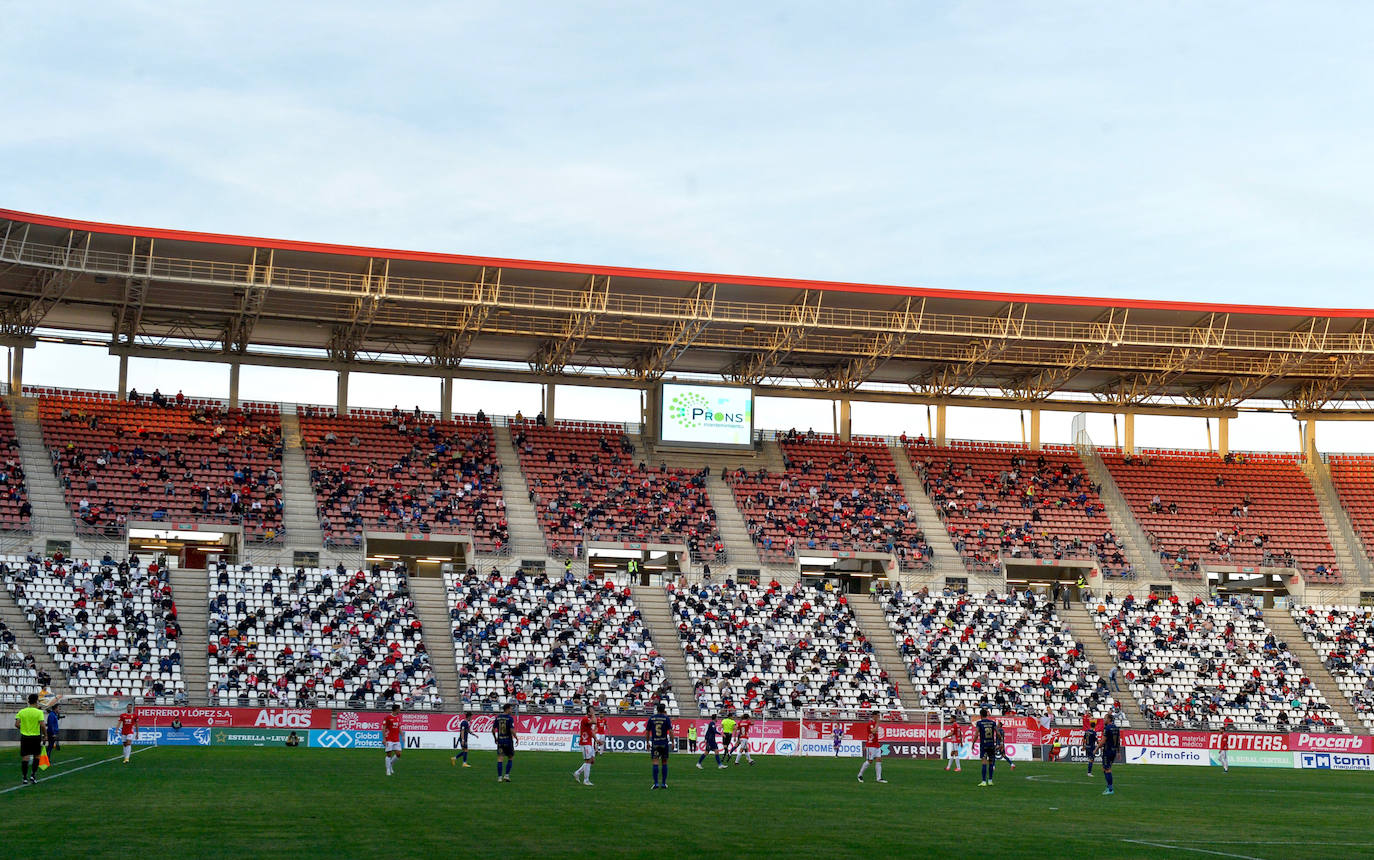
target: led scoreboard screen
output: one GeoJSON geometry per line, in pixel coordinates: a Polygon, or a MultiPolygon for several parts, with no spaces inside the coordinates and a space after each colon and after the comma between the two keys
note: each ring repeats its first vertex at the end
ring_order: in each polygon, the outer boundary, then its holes
{"type": "Polygon", "coordinates": [[[660,422],[659,443],[675,445],[746,448],[752,447],[753,415],[753,390],[747,387],[664,383],[661,387],[659,416],[660,422]]]}

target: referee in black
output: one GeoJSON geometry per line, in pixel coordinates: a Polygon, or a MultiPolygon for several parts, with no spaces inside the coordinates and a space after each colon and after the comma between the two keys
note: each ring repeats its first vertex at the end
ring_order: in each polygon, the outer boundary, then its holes
{"type": "Polygon", "coordinates": [[[36,775],[39,769],[39,760],[47,731],[45,714],[37,705],[39,696],[35,693],[28,695],[28,705],[17,713],[14,723],[20,734],[21,784],[37,784],[36,775]]]}

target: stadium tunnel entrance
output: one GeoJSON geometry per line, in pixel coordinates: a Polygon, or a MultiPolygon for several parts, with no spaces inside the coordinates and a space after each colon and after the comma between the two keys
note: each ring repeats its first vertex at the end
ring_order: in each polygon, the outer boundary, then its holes
{"type": "Polygon", "coordinates": [[[398,563],[404,564],[410,576],[440,577],[446,569],[465,570],[469,559],[474,559],[471,536],[393,533],[364,533],[365,560],[368,567],[375,564],[387,569],[398,563]]]}
{"type": "Polygon", "coordinates": [[[798,555],[801,582],[807,587],[830,582],[838,592],[849,594],[867,594],[878,585],[885,584],[895,569],[895,562],[890,554],[870,553],[848,553],[835,556],[798,555]]]}
{"type": "Polygon", "coordinates": [[[1207,568],[1208,585],[1210,593],[1225,597],[1252,598],[1263,608],[1273,608],[1277,602],[1285,605],[1290,595],[1288,577],[1283,574],[1289,569],[1246,567],[1207,568]]]}
{"type": "Polygon", "coordinates": [[[1083,590],[1100,581],[1099,569],[1092,561],[1079,559],[1053,559],[1019,558],[1003,556],[1002,561],[1008,587],[1028,589],[1047,598],[1054,596],[1057,584],[1061,597],[1066,589],[1071,600],[1081,600],[1083,590]]]}
{"type": "Polygon", "coordinates": [[[606,543],[588,542],[586,551],[588,572],[606,580],[643,586],[664,585],[690,569],[689,555],[685,545],[639,543],[606,543]]]}
{"type": "Polygon", "coordinates": [[[151,522],[130,524],[127,531],[127,551],[145,557],[150,555],[168,568],[208,569],[222,559],[235,561],[239,556],[243,543],[241,526],[178,524],[173,527],[151,522]]]}

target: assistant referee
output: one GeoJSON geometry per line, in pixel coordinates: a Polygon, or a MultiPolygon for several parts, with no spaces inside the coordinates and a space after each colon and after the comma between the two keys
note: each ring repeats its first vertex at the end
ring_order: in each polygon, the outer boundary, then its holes
{"type": "Polygon", "coordinates": [[[17,713],[14,723],[20,734],[21,784],[37,784],[36,775],[39,769],[39,759],[46,734],[46,719],[43,711],[37,707],[38,695],[35,693],[28,696],[28,705],[17,713]]]}

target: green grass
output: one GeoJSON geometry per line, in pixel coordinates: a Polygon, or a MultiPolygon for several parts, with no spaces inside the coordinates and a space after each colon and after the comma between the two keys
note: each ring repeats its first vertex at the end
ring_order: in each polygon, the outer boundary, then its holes
{"type": "MultiPolygon", "coordinates": [[[[472,753],[472,769],[451,768],[446,752],[408,751],[387,779],[379,751],[163,747],[138,753],[127,767],[115,761],[65,776],[53,776],[118,754],[116,748],[87,746],[60,752],[46,783],[0,795],[0,849],[6,857],[102,856],[261,857],[592,857],[865,857],[1198,857],[1299,858],[1374,857],[1368,808],[1374,799],[1374,774],[1307,771],[1117,765],[1117,795],[1104,798],[1102,777],[1086,778],[1083,765],[1023,764],[1012,773],[1001,766],[995,787],[979,788],[976,762],[957,775],[945,773],[940,762],[887,761],[883,767],[887,785],[856,783],[857,759],[759,759],[757,767],[697,771],[687,755],[674,757],[668,792],[652,792],[646,755],[604,755],[593,771],[594,789],[574,784],[570,774],[580,761],[575,754],[529,753],[518,756],[511,784],[496,784],[493,752],[472,753]]],[[[13,747],[1,753],[15,782],[19,775],[13,747]]]]}

